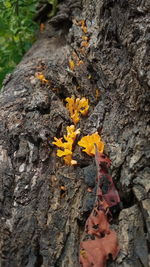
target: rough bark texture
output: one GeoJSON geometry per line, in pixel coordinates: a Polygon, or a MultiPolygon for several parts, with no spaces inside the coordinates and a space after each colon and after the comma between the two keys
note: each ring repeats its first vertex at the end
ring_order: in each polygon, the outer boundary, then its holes
{"type": "Polygon", "coordinates": [[[34,267],[75,267],[79,266],[78,257],[79,244],[82,237],[85,221],[91,209],[94,198],[92,194],[87,192],[87,186],[84,182],[92,178],[94,167],[93,159],[81,153],[77,147],[73,155],[78,161],[78,166],[68,168],[55,154],[56,150],[52,144],[54,136],[61,137],[65,132],[65,127],[72,123],[65,107],[65,98],[72,95],[88,97],[90,101],[90,110],[88,118],[82,119],[79,126],[83,135],[99,130],[106,144],[106,151],[112,160],[112,174],[123,204],[123,208],[120,214],[116,214],[113,227],[117,230],[121,249],[120,254],[115,262],[109,262],[107,266],[140,267],[149,265],[148,252],[150,232],[150,203],[149,196],[150,186],[149,181],[150,169],[148,165],[150,157],[148,142],[149,127],[148,123],[150,75],[150,0],[98,0],[72,1],[67,0],[62,2],[59,12],[26,55],[11,76],[5,81],[2,94],[0,96],[0,239],[0,267],[34,267]],[[82,31],[81,27],[72,22],[73,19],[86,21],[89,44],[84,53],[80,53],[82,31]],[[68,61],[72,56],[74,50],[84,62],[72,72],[68,66],[68,61]],[[51,83],[43,84],[33,77],[36,71],[42,71],[51,83]],[[67,189],[65,193],[60,190],[63,184],[67,189]],[[97,97],[97,88],[101,96],[97,97]]]}

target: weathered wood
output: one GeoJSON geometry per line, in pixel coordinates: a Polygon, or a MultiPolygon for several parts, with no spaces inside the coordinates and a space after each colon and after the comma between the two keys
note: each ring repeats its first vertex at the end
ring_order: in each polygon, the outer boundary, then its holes
{"type": "Polygon", "coordinates": [[[87,191],[87,187],[84,181],[90,179],[90,169],[87,165],[93,166],[93,159],[86,156],[76,148],[73,155],[78,161],[78,166],[72,167],[66,167],[61,160],[56,157],[54,147],[52,143],[54,136],[61,137],[65,132],[65,127],[72,123],[65,107],[65,98],[72,95],[88,97],[90,101],[90,110],[88,118],[82,119],[79,124],[83,135],[99,130],[106,144],[106,150],[112,160],[112,175],[121,197],[123,206],[123,210],[115,215],[115,219],[112,226],[118,233],[121,249],[120,255],[116,261],[108,263],[108,266],[132,266],[137,267],[148,266],[148,248],[150,229],[149,173],[150,175],[149,160],[150,155],[148,143],[149,127],[148,123],[150,75],[149,61],[150,57],[150,5],[149,0],[142,1],[112,0],[85,0],[82,7],[79,1],[62,1],[59,12],[39,38],[9,78],[4,84],[3,91],[0,96],[0,243],[0,266],[23,267],[41,266],[46,267],[63,266],[75,267],[79,266],[78,257],[79,244],[82,237],[85,221],[91,209],[94,197],[87,191]],[[89,44],[83,53],[80,49],[84,32],[75,21],[86,20],[89,44]],[[69,69],[68,62],[73,56],[74,51],[84,63],[72,70],[69,69]],[[33,75],[40,70],[50,82],[43,84],[33,75]],[[67,189],[65,193],[60,191],[63,184],[67,189]],[[97,98],[97,88],[101,94],[97,98]]]}

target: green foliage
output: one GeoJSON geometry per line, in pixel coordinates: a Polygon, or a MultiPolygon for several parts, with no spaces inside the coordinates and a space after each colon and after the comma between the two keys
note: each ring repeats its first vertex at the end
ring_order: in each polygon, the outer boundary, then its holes
{"type": "Polygon", "coordinates": [[[35,38],[35,31],[37,28],[37,24],[33,21],[33,17],[36,13],[36,8],[39,0],[0,0],[0,88],[4,78],[6,74],[13,70],[16,65],[21,59],[24,53],[29,49],[33,42],[35,38]]]}
{"type": "Polygon", "coordinates": [[[35,16],[38,4],[42,4],[47,3],[51,4],[52,8],[51,13],[47,16],[51,17],[55,15],[57,8],[58,0],[0,0],[0,87],[1,89],[3,79],[4,79],[7,73],[11,72],[14,68],[20,61],[25,52],[30,48],[35,39],[35,33],[38,27],[37,23],[33,22],[33,17],[35,16]]]}

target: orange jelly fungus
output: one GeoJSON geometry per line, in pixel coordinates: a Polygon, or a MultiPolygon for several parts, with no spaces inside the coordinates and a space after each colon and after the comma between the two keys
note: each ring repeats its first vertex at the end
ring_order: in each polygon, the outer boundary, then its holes
{"type": "Polygon", "coordinates": [[[48,81],[49,80],[45,79],[45,77],[41,72],[37,72],[36,74],[35,72],[35,77],[44,83],[47,83],[48,81]]]}
{"type": "Polygon", "coordinates": [[[88,112],[89,108],[89,106],[88,99],[87,99],[84,97],[80,99],[81,98],[76,98],[76,99],[73,97],[67,97],[66,99],[67,105],[66,103],[66,108],[67,108],[70,114],[72,121],[73,119],[74,124],[77,124],[79,122],[80,118],[80,114],[84,116],[86,116],[88,112]]]}
{"type": "Polygon", "coordinates": [[[79,147],[80,146],[85,148],[81,151],[83,151],[89,155],[90,156],[96,155],[95,154],[95,143],[97,146],[97,148],[100,153],[103,153],[104,149],[104,143],[101,139],[101,138],[98,133],[97,131],[96,133],[82,137],[80,141],[78,143],[79,147]]]}
{"type": "Polygon", "coordinates": [[[72,153],[73,145],[77,135],[80,133],[80,129],[75,130],[75,126],[73,125],[66,127],[67,131],[67,135],[64,135],[64,143],[60,137],[59,139],[55,137],[54,138],[55,141],[52,143],[58,147],[63,149],[64,150],[58,149],[57,152],[57,156],[59,157],[63,157],[64,161],[66,165],[74,165],[78,163],[76,161],[72,159],[72,153]]]}
{"type": "Polygon", "coordinates": [[[84,33],[87,33],[87,29],[85,20],[80,20],[79,23],[80,26],[81,24],[81,28],[84,33]]]}
{"type": "Polygon", "coordinates": [[[82,41],[81,43],[81,47],[86,47],[90,44],[86,41],[82,41]]]}

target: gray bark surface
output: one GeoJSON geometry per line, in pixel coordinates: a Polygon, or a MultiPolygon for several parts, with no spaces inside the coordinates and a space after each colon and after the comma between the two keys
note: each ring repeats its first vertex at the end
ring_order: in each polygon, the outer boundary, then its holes
{"type": "Polygon", "coordinates": [[[60,137],[64,135],[66,126],[72,124],[65,106],[65,98],[72,95],[89,98],[90,104],[90,110],[88,118],[81,119],[79,125],[82,135],[90,134],[98,130],[106,144],[106,152],[112,160],[112,175],[122,201],[122,210],[116,214],[111,226],[117,230],[121,250],[116,262],[109,262],[107,266],[138,267],[149,266],[150,208],[150,201],[149,197],[150,187],[149,179],[150,171],[149,163],[150,159],[149,140],[149,122],[150,52],[150,0],[87,0],[82,2],[65,0],[61,3],[57,14],[47,26],[45,32],[40,34],[39,38],[14,71],[4,83],[3,91],[0,96],[0,241],[0,267],[79,267],[78,257],[79,245],[84,229],[86,219],[92,207],[93,199],[87,189],[85,182],[93,177],[94,164],[93,159],[85,155],[76,147],[74,157],[78,162],[78,166],[65,166],[60,158],[56,157],[56,149],[52,143],[54,136],[60,137]],[[84,54],[79,52],[83,32],[79,26],[72,22],[73,19],[86,21],[89,45],[84,54]],[[69,70],[68,62],[75,50],[84,63],[73,71],[69,70]],[[42,71],[50,83],[43,84],[34,76],[37,71],[42,71]],[[96,98],[96,89],[100,90],[100,98],[96,98]],[[66,193],[61,191],[60,186],[66,186],[66,193]]]}

